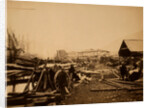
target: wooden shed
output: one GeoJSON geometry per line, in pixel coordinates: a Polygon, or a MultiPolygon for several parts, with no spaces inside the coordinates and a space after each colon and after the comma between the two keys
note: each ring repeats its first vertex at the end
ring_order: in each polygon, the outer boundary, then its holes
{"type": "Polygon", "coordinates": [[[143,40],[127,39],[129,40],[123,40],[123,41],[120,48],[118,54],[119,52],[119,56],[124,56],[122,57],[131,56],[143,56],[143,40]]]}

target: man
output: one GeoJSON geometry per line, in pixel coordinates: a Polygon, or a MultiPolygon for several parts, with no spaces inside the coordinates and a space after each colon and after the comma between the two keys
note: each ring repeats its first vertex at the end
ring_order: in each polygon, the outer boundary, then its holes
{"type": "Polygon", "coordinates": [[[79,79],[78,75],[75,73],[75,69],[73,65],[71,65],[69,71],[69,77],[70,75],[72,82],[75,78],[75,81],[78,81],[79,79]]]}
{"type": "Polygon", "coordinates": [[[127,71],[125,63],[122,63],[121,68],[120,66],[120,71],[122,79],[123,80],[125,80],[125,76],[127,75],[127,71]]]}

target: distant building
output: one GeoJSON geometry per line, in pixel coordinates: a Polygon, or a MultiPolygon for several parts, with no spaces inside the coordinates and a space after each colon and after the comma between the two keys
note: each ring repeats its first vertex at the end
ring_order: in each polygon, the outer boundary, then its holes
{"type": "Polygon", "coordinates": [[[69,58],[74,59],[76,59],[78,56],[78,52],[72,51],[67,53],[69,58]]]}
{"type": "Polygon", "coordinates": [[[78,51],[78,56],[81,57],[88,57],[99,56],[104,55],[109,53],[109,51],[101,50],[97,49],[99,50],[89,49],[91,50],[87,50],[79,52],[78,51]]]}
{"type": "Polygon", "coordinates": [[[56,55],[55,59],[60,60],[62,60],[67,59],[68,55],[66,51],[64,50],[58,50],[56,55]]]}
{"type": "Polygon", "coordinates": [[[86,50],[78,52],[75,51],[67,52],[64,50],[58,50],[55,58],[58,60],[69,59],[78,59],[76,58],[81,59],[85,59],[89,57],[97,57],[95,58],[100,57],[104,55],[108,55],[109,53],[109,51],[102,50],[98,49],[97,50],[91,49],[88,50],[86,50]]]}
{"type": "Polygon", "coordinates": [[[123,41],[120,48],[118,54],[119,52],[119,56],[125,56],[123,57],[128,56],[143,56],[143,40],[123,40],[123,41]]]}

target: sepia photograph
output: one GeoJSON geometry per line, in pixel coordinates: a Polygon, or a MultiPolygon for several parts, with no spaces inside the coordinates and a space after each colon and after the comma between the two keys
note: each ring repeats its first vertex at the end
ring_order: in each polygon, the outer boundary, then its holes
{"type": "Polygon", "coordinates": [[[5,95],[7,107],[22,107],[45,106],[69,105],[84,104],[106,103],[123,102],[138,102],[143,101],[143,45],[143,7],[133,6],[124,6],[102,5],[84,4],[41,2],[21,1],[7,1],[7,16],[6,20],[7,24],[6,33],[6,74],[6,93],[5,95]]]}

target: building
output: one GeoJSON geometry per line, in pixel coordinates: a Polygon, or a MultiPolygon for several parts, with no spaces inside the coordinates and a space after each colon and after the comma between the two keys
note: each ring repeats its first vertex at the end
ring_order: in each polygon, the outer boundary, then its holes
{"type": "Polygon", "coordinates": [[[99,58],[104,55],[108,55],[109,53],[109,51],[102,50],[98,49],[94,50],[96,49],[91,49],[82,51],[79,52],[75,51],[67,52],[64,50],[58,50],[55,58],[57,60],[59,60],[70,59],[68,60],[73,59],[80,59],[95,58],[99,58]]]}
{"type": "Polygon", "coordinates": [[[70,52],[67,53],[67,54],[69,58],[74,59],[78,58],[78,52],[72,51],[70,52]]]}
{"type": "Polygon", "coordinates": [[[66,51],[64,50],[57,50],[57,53],[55,59],[58,60],[62,60],[67,59],[68,55],[66,51]]]}
{"type": "Polygon", "coordinates": [[[81,57],[91,57],[96,56],[96,57],[104,55],[109,53],[109,51],[102,50],[98,49],[99,50],[89,49],[91,50],[87,50],[79,52],[78,51],[78,56],[81,57]]]}
{"type": "Polygon", "coordinates": [[[73,58],[81,58],[94,57],[99,57],[103,55],[108,55],[109,53],[109,51],[102,50],[98,49],[97,50],[93,49],[88,49],[90,50],[86,50],[78,52],[72,51],[73,52],[68,52],[68,57],[73,58]]]}
{"type": "Polygon", "coordinates": [[[143,40],[135,40],[131,39],[133,40],[129,39],[131,40],[123,40],[123,41],[120,48],[118,54],[119,52],[119,56],[124,56],[122,57],[129,56],[143,56],[143,40]]]}

